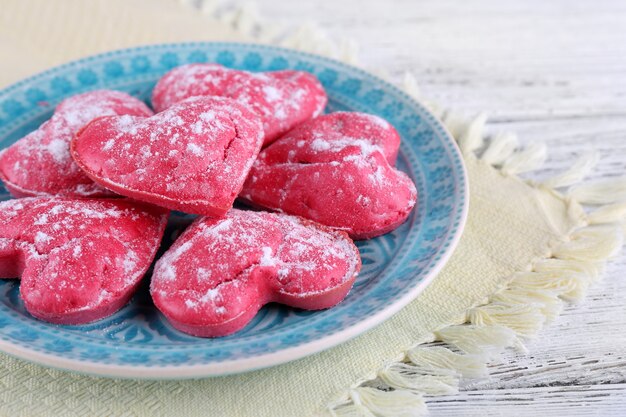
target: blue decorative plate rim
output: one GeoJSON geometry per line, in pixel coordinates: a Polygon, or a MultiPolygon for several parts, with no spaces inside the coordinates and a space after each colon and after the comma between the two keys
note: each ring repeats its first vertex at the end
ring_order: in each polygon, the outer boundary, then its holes
{"type": "Polygon", "coordinates": [[[311,313],[271,307],[264,310],[256,322],[239,334],[221,339],[186,338],[155,313],[153,321],[141,320],[142,315],[151,314],[139,303],[134,302],[110,318],[85,326],[55,326],[38,321],[26,314],[16,296],[16,283],[4,281],[0,285],[0,351],[50,367],[105,376],[153,379],[177,379],[238,373],[280,364],[310,355],[340,344],[383,322],[409,303],[427,286],[446,263],[459,240],[467,217],[469,196],[466,172],[456,143],[440,122],[422,105],[391,84],[362,70],[328,58],[278,47],[236,43],[193,42],[144,46],[103,53],[56,67],[21,81],[0,91],[0,147],[4,147],[49,117],[53,104],[68,96],[97,88],[111,88],[125,90],[144,98],[160,74],[177,65],[192,62],[218,62],[230,67],[252,70],[302,69],[316,74],[329,93],[331,110],[356,110],[380,115],[390,121],[404,138],[398,164],[415,180],[419,195],[418,207],[404,225],[388,235],[358,244],[364,260],[363,274],[346,300],[333,309],[311,313]],[[124,339],[114,339],[115,332],[122,332],[124,339]]]}

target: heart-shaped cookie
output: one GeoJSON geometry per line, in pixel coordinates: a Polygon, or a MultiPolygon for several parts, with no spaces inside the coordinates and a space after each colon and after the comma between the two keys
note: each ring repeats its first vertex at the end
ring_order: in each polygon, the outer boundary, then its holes
{"type": "Polygon", "coordinates": [[[157,111],[161,111],[186,98],[193,96],[218,96],[229,97],[254,110],[262,118],[265,135],[264,143],[268,144],[296,125],[320,114],[327,103],[326,93],[316,77],[306,72],[289,70],[260,73],[254,73],[229,69],[217,64],[190,64],[175,68],[162,77],[153,90],[152,104],[157,111]]]}
{"type": "Polygon", "coordinates": [[[69,150],[70,141],[77,131],[92,120],[100,116],[121,115],[149,116],[154,114],[143,102],[125,93],[109,90],[98,90],[70,97],[59,104],[51,118],[36,130],[18,141],[2,152],[0,156],[0,177],[10,192],[17,197],[44,195],[85,196],[100,196],[113,194],[98,186],[81,171],[71,158],[69,150]]]}
{"type": "Polygon", "coordinates": [[[255,113],[233,100],[220,97],[194,97],[183,101],[151,117],[115,116],[96,119],[79,132],[72,143],[71,152],[78,165],[97,183],[119,194],[165,207],[190,213],[221,217],[231,207],[240,190],[252,164],[258,154],[263,138],[261,122],[255,113]]]}
{"type": "Polygon", "coordinates": [[[345,230],[353,239],[366,239],[389,232],[404,222],[416,203],[417,195],[415,186],[408,176],[394,167],[400,141],[399,135],[391,125],[379,117],[361,113],[336,112],[316,118],[299,125],[262,151],[252,169],[241,194],[242,199],[253,205],[304,217],[337,229],[345,230]]]}
{"type": "Polygon", "coordinates": [[[315,310],[333,307],[348,294],[360,269],[361,263],[358,250],[346,234],[298,217],[264,212],[242,211],[233,209],[222,219],[198,218],[156,263],[151,283],[151,294],[156,305],[177,329],[196,336],[215,337],[230,334],[244,327],[265,303],[276,302],[299,308],[315,310]]]}
{"type": "Polygon", "coordinates": [[[35,197],[0,202],[0,278],[12,278],[21,277],[20,294],[28,311],[37,318],[58,324],[78,324],[90,322],[110,315],[127,303],[150,264],[158,248],[167,220],[167,211],[156,207],[139,205],[120,199],[79,199],[35,197]]]}

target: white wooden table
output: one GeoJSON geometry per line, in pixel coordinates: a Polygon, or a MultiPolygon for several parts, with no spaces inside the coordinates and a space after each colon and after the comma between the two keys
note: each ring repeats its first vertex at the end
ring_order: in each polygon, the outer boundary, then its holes
{"type": "MultiPolygon", "coordinates": [[[[383,67],[398,79],[405,70],[413,71],[425,96],[454,109],[470,112],[488,111],[493,129],[516,131],[522,142],[543,141],[549,146],[550,158],[541,177],[569,166],[576,156],[595,148],[603,158],[593,177],[610,177],[626,174],[626,3],[618,0],[581,2],[536,0],[523,2],[444,0],[290,0],[257,0],[261,13],[269,19],[295,24],[308,20],[317,22],[337,38],[346,37],[359,41],[361,60],[373,67],[383,67]]],[[[430,404],[431,416],[576,416],[603,415],[626,416],[626,258],[623,254],[608,266],[603,282],[591,288],[586,301],[579,305],[567,307],[561,317],[529,344],[530,354],[525,356],[510,352],[504,356],[501,363],[491,365],[491,379],[466,386],[459,396],[431,399],[430,404]]]]}

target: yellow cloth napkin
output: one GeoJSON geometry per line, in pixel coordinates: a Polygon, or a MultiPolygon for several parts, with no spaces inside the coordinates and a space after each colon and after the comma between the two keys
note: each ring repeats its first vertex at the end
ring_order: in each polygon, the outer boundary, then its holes
{"type": "MultiPolygon", "coordinates": [[[[579,186],[567,198],[552,189],[581,179],[578,172],[569,172],[544,185],[532,185],[519,179],[515,174],[535,168],[541,149],[512,152],[515,146],[506,135],[484,145],[483,118],[469,123],[447,114],[444,118],[464,152],[469,177],[471,201],[468,222],[460,244],[449,263],[422,295],[387,322],[353,340],[325,352],[281,366],[240,375],[189,381],[140,381],[97,378],[52,370],[0,354],[0,415],[13,416],[199,416],[416,415],[424,411],[423,394],[449,394],[457,389],[459,377],[485,374],[485,350],[520,345],[519,339],[530,336],[557,311],[562,298],[577,298],[597,275],[598,266],[620,246],[622,233],[615,225],[589,226],[589,222],[606,223],[621,221],[622,209],[619,205],[602,208],[588,217],[579,203],[592,200],[600,186],[579,186]],[[446,342],[443,347],[427,344],[434,340],[446,342]],[[448,346],[466,354],[455,353],[448,346]]],[[[166,0],[58,0],[3,0],[0,10],[0,87],[61,62],[102,51],[151,43],[200,40],[254,40],[250,35],[241,32],[241,21],[221,22],[188,6],[166,0]]],[[[290,42],[296,46],[318,48],[301,32],[290,42]]]]}

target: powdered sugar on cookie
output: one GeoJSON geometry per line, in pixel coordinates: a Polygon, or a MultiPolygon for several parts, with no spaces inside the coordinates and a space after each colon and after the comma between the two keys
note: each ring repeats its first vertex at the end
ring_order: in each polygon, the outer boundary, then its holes
{"type": "Polygon", "coordinates": [[[408,176],[394,168],[400,141],[399,135],[390,124],[376,116],[360,113],[337,112],[315,118],[298,126],[263,150],[256,161],[244,186],[241,197],[257,206],[301,216],[346,231],[354,238],[369,238],[388,232],[404,222],[415,205],[417,196],[415,186],[408,176]]]}
{"type": "Polygon", "coordinates": [[[169,208],[203,215],[223,215],[232,205],[261,147],[263,132],[258,116],[234,100],[220,97],[191,97],[150,118],[123,116],[99,118],[82,130],[72,143],[73,156],[79,166],[96,182],[120,194],[169,208]]]}
{"type": "Polygon", "coordinates": [[[216,64],[191,64],[175,68],[160,79],[154,90],[152,101],[157,111],[161,111],[186,98],[194,96],[221,96],[231,98],[253,110],[262,118],[266,145],[299,123],[322,113],[327,101],[327,97],[322,86],[312,74],[299,71],[281,71],[261,73],[253,73],[229,69],[216,64]]]}
{"type": "Polygon", "coordinates": [[[256,313],[261,306],[272,301],[309,309],[327,308],[341,301],[349,291],[360,268],[359,252],[346,234],[296,217],[262,212],[232,210],[222,219],[201,218],[194,222],[156,264],[151,285],[151,292],[156,305],[176,327],[183,331],[200,336],[219,336],[231,333],[243,327],[256,313]]]}
{"type": "Polygon", "coordinates": [[[43,198],[39,197],[5,201],[0,204],[0,278],[21,278],[20,293],[29,312],[40,319],[56,323],[73,324],[89,322],[111,314],[127,302],[156,253],[167,219],[167,212],[158,208],[141,206],[122,200],[75,200],[64,198],[43,198]]]}
{"type": "Polygon", "coordinates": [[[112,194],[104,189],[96,185],[74,164],[69,151],[69,144],[73,136],[88,123],[97,117],[124,114],[143,116],[148,116],[153,113],[143,102],[124,93],[110,90],[98,90],[70,97],[58,105],[53,116],[38,129],[23,138],[4,151],[0,156],[0,176],[12,193],[17,196],[52,195],[77,196],[94,196],[112,194]]]}

